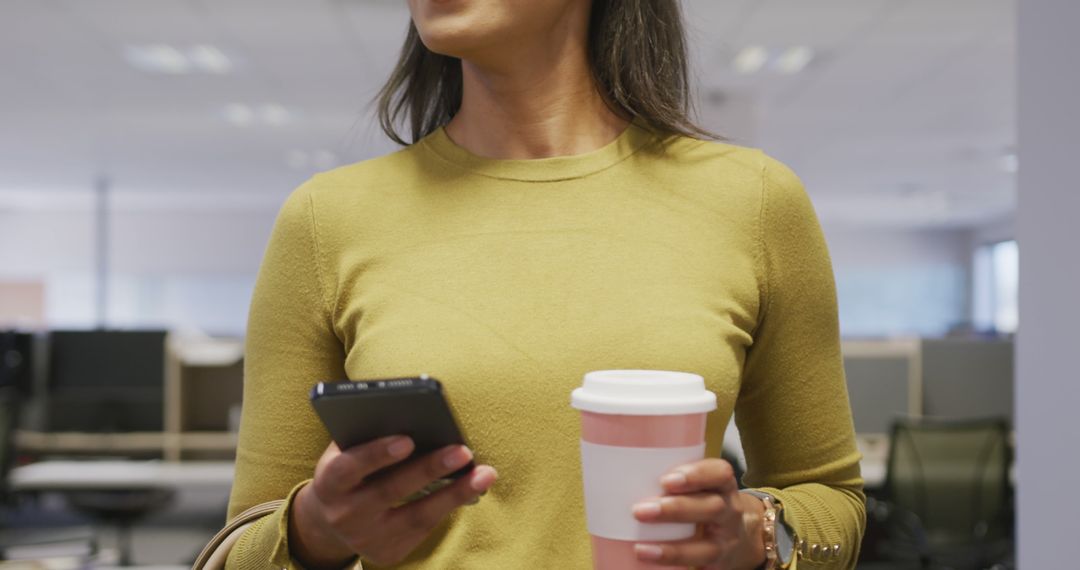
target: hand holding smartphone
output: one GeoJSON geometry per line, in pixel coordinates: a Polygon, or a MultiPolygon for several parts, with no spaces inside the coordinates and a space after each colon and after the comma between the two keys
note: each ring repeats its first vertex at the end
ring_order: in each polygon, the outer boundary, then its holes
{"type": "Polygon", "coordinates": [[[290,553],[307,567],[343,566],[352,555],[380,566],[397,565],[453,510],[475,501],[493,485],[497,477],[495,469],[486,465],[476,466],[444,398],[440,383],[432,378],[423,377],[344,383],[336,382],[317,385],[312,393],[312,403],[334,440],[317,464],[312,482],[298,491],[289,514],[290,553]],[[436,482],[439,490],[425,492],[436,482]]]}
{"type": "MultiPolygon", "coordinates": [[[[450,409],[439,381],[426,375],[416,377],[363,381],[321,382],[313,388],[311,396],[312,404],[335,442],[343,450],[384,437],[403,435],[410,437],[415,445],[415,455],[422,456],[451,445],[467,445],[450,409]]],[[[451,479],[467,474],[475,465],[471,462],[450,475],[451,479]]]]}

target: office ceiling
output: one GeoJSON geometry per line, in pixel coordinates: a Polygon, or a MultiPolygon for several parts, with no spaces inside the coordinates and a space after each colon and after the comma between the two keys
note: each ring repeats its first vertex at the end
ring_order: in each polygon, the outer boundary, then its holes
{"type": "MultiPolygon", "coordinates": [[[[372,125],[367,104],[392,65],[408,18],[403,0],[5,0],[0,5],[0,206],[68,200],[89,188],[97,175],[105,174],[119,194],[139,195],[144,202],[218,204],[273,209],[291,188],[318,169],[373,156],[393,148],[372,125]],[[160,44],[181,48],[214,45],[233,62],[230,73],[154,74],[138,70],[126,60],[132,48],[160,44]]],[[[699,109],[708,127],[764,149],[793,166],[802,176],[826,224],[883,224],[901,227],[968,227],[1008,217],[1014,208],[1015,73],[1014,0],[686,0],[685,5],[700,88],[699,109]],[[800,45],[810,46],[817,55],[801,74],[738,74],[731,64],[736,54],[750,44],[776,49],[800,45]]]]}

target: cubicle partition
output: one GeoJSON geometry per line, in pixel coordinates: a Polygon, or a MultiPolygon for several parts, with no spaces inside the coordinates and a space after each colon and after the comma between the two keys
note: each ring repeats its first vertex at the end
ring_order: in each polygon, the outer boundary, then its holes
{"type": "Polygon", "coordinates": [[[997,418],[1011,420],[1013,385],[1013,342],[1008,340],[960,339],[846,340],[843,345],[845,373],[859,448],[863,456],[862,468],[867,487],[872,489],[881,485],[885,480],[890,427],[897,418],[930,418],[950,420],[997,418]]]}
{"type": "Polygon", "coordinates": [[[1014,346],[1011,339],[924,339],[869,341],[845,341],[843,345],[845,371],[857,433],[887,433],[893,419],[898,416],[917,417],[923,416],[947,419],[971,419],[993,417],[1011,419],[1013,406],[1014,346]]]}
{"type": "Polygon", "coordinates": [[[887,434],[895,417],[919,417],[922,413],[923,388],[919,340],[891,340],[887,341],[848,341],[843,344],[844,364],[846,378],[856,432],[860,434],[887,434]]]}
{"type": "Polygon", "coordinates": [[[992,417],[1006,418],[1011,422],[1013,416],[1014,372],[1014,343],[1009,340],[927,339],[921,342],[924,394],[924,412],[927,416],[957,419],[974,419],[992,417]]]}
{"type": "Polygon", "coordinates": [[[170,460],[201,459],[232,459],[235,455],[243,385],[243,342],[239,339],[204,339],[176,339],[169,344],[169,357],[166,375],[166,430],[170,435],[165,447],[165,457],[170,460]]]}

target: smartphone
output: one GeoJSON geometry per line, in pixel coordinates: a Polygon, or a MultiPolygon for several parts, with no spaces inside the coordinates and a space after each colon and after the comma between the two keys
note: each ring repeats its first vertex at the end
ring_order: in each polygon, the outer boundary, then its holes
{"type": "MultiPolygon", "coordinates": [[[[415,449],[411,457],[419,457],[450,445],[467,445],[465,440],[447,402],[441,382],[425,374],[415,377],[357,381],[319,382],[311,391],[311,403],[334,441],[342,450],[391,435],[407,435],[414,441],[415,449]]],[[[469,464],[429,487],[423,494],[429,494],[471,471],[475,463],[469,464]]]]}

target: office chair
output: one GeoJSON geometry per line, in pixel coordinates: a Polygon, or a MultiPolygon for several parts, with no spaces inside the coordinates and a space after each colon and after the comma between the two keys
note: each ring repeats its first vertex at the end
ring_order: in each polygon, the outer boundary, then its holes
{"type": "Polygon", "coordinates": [[[1007,563],[1012,553],[1012,493],[1009,478],[1011,459],[1008,422],[1003,419],[994,418],[979,420],[925,420],[901,419],[893,423],[883,500],[871,504],[870,515],[887,530],[881,549],[889,559],[916,564],[921,568],[980,569],[1007,563]]]}

